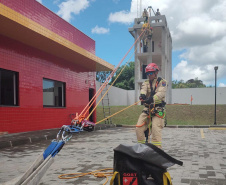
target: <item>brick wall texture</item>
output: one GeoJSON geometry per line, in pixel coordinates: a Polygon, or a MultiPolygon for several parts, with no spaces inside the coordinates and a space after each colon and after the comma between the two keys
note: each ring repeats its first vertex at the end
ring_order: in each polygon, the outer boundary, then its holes
{"type": "MultiPolygon", "coordinates": [[[[61,59],[11,39],[0,34],[0,68],[14,71],[19,73],[19,106],[0,106],[0,132],[7,132],[12,133],[38,130],[56,128],[70,124],[70,114],[78,112],[79,114],[89,102],[89,88],[95,89],[95,72],[89,72],[80,66],[61,59]],[[64,82],[66,83],[66,107],[62,108],[49,108],[43,107],[43,78],[64,82]]],[[[18,12],[38,23],[92,53],[95,54],[95,42],[90,38],[34,0],[0,0],[1,3],[18,12]]],[[[94,122],[96,119],[95,112],[94,114],[94,122]]]]}

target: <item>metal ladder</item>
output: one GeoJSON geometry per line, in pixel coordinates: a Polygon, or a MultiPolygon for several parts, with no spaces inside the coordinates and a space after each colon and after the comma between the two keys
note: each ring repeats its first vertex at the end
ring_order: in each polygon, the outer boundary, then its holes
{"type": "MultiPolygon", "coordinates": [[[[106,92],[108,89],[107,85],[108,86],[107,84],[101,92],[101,96],[102,98],[105,93],[107,94],[104,96],[104,98],[102,100],[103,111],[104,117],[105,118],[111,115],[110,106],[108,92],[106,93],[106,92]]],[[[105,124],[112,124],[112,122],[111,118],[109,118],[105,120],[105,124]]],[[[100,85],[101,87],[101,82],[100,85]]]]}

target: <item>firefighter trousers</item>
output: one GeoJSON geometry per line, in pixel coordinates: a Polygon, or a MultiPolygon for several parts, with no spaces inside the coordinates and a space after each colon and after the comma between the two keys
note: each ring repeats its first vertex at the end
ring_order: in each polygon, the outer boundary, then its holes
{"type": "Polygon", "coordinates": [[[148,108],[144,108],[143,112],[140,114],[136,127],[136,134],[138,143],[145,143],[146,141],[145,132],[149,126],[150,121],[151,123],[151,127],[149,131],[149,137],[148,142],[150,139],[150,134],[151,136],[151,143],[155,145],[160,148],[161,148],[162,142],[162,130],[164,126],[164,119],[156,116],[149,118],[149,115],[147,114],[148,110],[148,108]]]}

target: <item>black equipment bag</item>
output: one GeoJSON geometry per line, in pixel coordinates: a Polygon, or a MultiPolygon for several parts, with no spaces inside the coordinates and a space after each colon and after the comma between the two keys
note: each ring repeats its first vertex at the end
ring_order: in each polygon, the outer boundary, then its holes
{"type": "Polygon", "coordinates": [[[112,181],[116,185],[170,185],[171,181],[169,173],[167,172],[167,168],[174,165],[174,164],[183,165],[183,162],[180,161],[173,158],[157,147],[149,143],[144,144],[137,144],[133,146],[124,145],[122,144],[114,149],[114,173],[119,175],[113,176],[112,181]]]}

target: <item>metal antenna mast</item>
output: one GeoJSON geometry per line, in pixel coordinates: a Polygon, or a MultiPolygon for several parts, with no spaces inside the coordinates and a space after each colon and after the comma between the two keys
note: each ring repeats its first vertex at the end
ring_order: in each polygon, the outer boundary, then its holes
{"type": "Polygon", "coordinates": [[[138,17],[138,0],[137,1],[137,19],[138,17]]]}
{"type": "Polygon", "coordinates": [[[142,15],[142,0],[140,0],[140,18],[142,15]]]}

